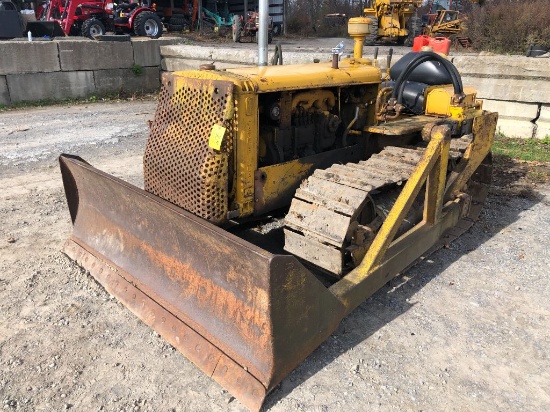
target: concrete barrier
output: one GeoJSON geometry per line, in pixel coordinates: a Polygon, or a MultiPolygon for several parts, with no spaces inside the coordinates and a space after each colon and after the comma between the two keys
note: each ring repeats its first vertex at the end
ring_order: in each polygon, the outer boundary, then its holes
{"type": "Polygon", "coordinates": [[[542,139],[545,138],[550,138],[550,105],[542,105],[540,109],[539,117],[536,122],[536,128],[537,126],[536,135],[537,137],[542,139]]]}
{"type": "MultiPolygon", "coordinates": [[[[453,62],[461,74],[463,83],[478,89],[478,98],[485,100],[484,108],[499,112],[498,130],[508,136],[543,138],[548,135],[550,92],[550,68],[549,59],[528,58],[523,56],[502,56],[485,53],[459,55],[453,58],[453,62]]],[[[227,47],[206,47],[183,45],[161,46],[162,68],[169,71],[196,69],[201,64],[214,61],[219,69],[245,65],[257,65],[256,50],[250,49],[241,50],[227,47]]],[[[284,64],[310,63],[315,59],[326,61],[331,60],[327,50],[302,50],[283,51],[284,64]]],[[[384,53],[379,54],[378,66],[385,72],[386,66],[386,58],[384,53]]],[[[274,51],[274,45],[270,45],[267,57],[270,61],[274,51]]],[[[392,60],[393,64],[403,56],[395,54],[392,60]]]]}
{"type": "Polygon", "coordinates": [[[508,79],[512,78],[519,79],[530,79],[534,80],[548,78],[549,74],[548,67],[549,63],[548,59],[540,58],[527,58],[519,55],[505,56],[491,54],[482,52],[482,53],[470,55],[459,55],[452,58],[454,64],[460,68],[462,75],[474,76],[481,78],[490,78],[494,79],[501,78],[508,79]]]}
{"type": "Polygon", "coordinates": [[[5,41],[0,43],[0,105],[8,105],[20,102],[50,99],[82,98],[94,95],[103,95],[120,92],[148,92],[158,90],[160,85],[160,46],[180,42],[180,38],[164,38],[158,39],[136,38],[126,42],[96,41],[76,37],[50,41],[5,41]]]}
{"type": "MultiPolygon", "coordinates": [[[[162,59],[161,66],[162,71],[167,71],[174,72],[172,71],[193,70],[197,70],[201,64],[205,64],[207,62],[204,60],[188,59],[162,59]]],[[[218,69],[224,69],[236,67],[241,67],[243,64],[235,63],[230,63],[215,61],[215,67],[218,69]]]]}
{"type": "Polygon", "coordinates": [[[74,71],[71,72],[31,73],[13,74],[7,75],[7,83],[10,94],[11,103],[15,103],[25,101],[36,101],[46,99],[53,99],[60,100],[69,97],[83,98],[95,93],[95,87],[93,77],[93,71],[74,71]]]}
{"type": "MultiPolygon", "coordinates": [[[[174,71],[187,69],[190,63],[181,60],[200,62],[194,68],[201,64],[208,62],[215,62],[216,67],[223,68],[234,67],[246,65],[258,65],[258,59],[256,50],[231,48],[201,46],[185,45],[171,45],[169,46],[161,46],[161,52],[162,60],[161,67],[165,70],[170,71],[174,71]]],[[[297,64],[310,63],[317,59],[321,61],[328,61],[329,57],[325,51],[318,51],[311,50],[302,52],[292,51],[284,52],[284,64],[297,64]]],[[[268,56],[268,61],[270,61],[274,53],[274,46],[270,46],[268,56]]]]}
{"type": "Polygon", "coordinates": [[[490,78],[486,78],[474,77],[470,75],[463,75],[462,78],[464,83],[470,84],[478,90],[478,97],[490,99],[511,101],[537,103],[550,103],[550,77],[547,79],[538,79],[534,80],[530,79],[498,78],[494,79],[490,78]]]}
{"type": "Polygon", "coordinates": [[[133,53],[133,59],[135,64],[145,67],[159,67],[161,62],[160,47],[163,44],[167,42],[171,43],[177,40],[172,40],[160,39],[152,42],[149,38],[139,38],[132,39],[133,53]]]}
{"type": "Polygon", "coordinates": [[[6,105],[10,104],[10,100],[9,91],[7,85],[6,76],[0,76],[0,105],[6,105]]]}
{"type": "Polygon", "coordinates": [[[42,72],[53,72],[60,71],[59,53],[56,42],[20,42],[4,41],[0,43],[0,75],[42,72]]]}
{"type": "Polygon", "coordinates": [[[80,40],[65,40],[58,43],[59,58],[62,71],[72,71],[125,68],[131,68],[134,63],[133,46],[133,42],[90,41],[86,39],[80,40]]]}
{"type": "MultiPolygon", "coordinates": [[[[219,69],[257,64],[257,49],[211,46],[182,45],[179,38],[163,38],[155,40],[144,38],[135,38],[127,42],[97,42],[85,39],[70,38],[57,41],[6,41],[0,43],[0,103],[4,105],[30,100],[78,98],[123,91],[130,92],[158,91],[160,70],[173,71],[199,68],[201,64],[214,62],[219,69]]],[[[500,112],[498,127],[502,133],[511,136],[544,138],[550,134],[550,66],[548,59],[527,58],[522,56],[498,56],[485,53],[456,56],[452,59],[462,75],[464,83],[475,87],[478,91],[478,97],[484,99],[486,109],[500,112]]],[[[327,49],[296,47],[283,53],[284,64],[297,64],[331,60],[327,49]]],[[[379,65],[384,71],[386,58],[380,53],[379,65]]],[[[273,57],[275,45],[270,45],[268,59],[273,57]]],[[[402,56],[394,55],[393,63],[402,56]]]]}
{"type": "Polygon", "coordinates": [[[94,71],[94,82],[96,91],[100,94],[108,94],[114,91],[123,90],[130,93],[146,91],[152,91],[159,90],[160,86],[159,68],[155,67],[145,67],[135,72],[131,69],[122,69],[100,70],[94,71]]]}
{"type": "Polygon", "coordinates": [[[499,113],[499,120],[497,126],[497,132],[510,137],[534,137],[536,130],[536,121],[539,109],[539,105],[530,103],[522,103],[511,101],[484,99],[483,104],[483,109],[499,113]]]}

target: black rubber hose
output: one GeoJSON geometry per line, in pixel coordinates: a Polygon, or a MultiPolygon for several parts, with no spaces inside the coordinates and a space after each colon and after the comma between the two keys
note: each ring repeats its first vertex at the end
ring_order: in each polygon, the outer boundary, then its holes
{"type": "Polygon", "coordinates": [[[455,65],[446,59],[444,57],[443,60],[443,64],[446,66],[447,70],[453,79],[453,86],[455,80],[459,86],[459,92],[457,93],[455,89],[456,94],[462,94],[463,92],[463,86],[462,82],[461,77],[455,65]]]}
{"type": "Polygon", "coordinates": [[[462,94],[463,89],[461,80],[457,70],[452,64],[442,57],[432,52],[424,52],[417,56],[411,60],[396,82],[396,87],[395,92],[391,97],[397,97],[398,103],[402,103],[402,94],[409,76],[413,70],[421,64],[427,61],[436,61],[441,63],[450,76],[453,83],[455,94],[462,94]]]}
{"type": "Polygon", "coordinates": [[[463,85],[459,74],[455,66],[443,57],[433,52],[421,52],[410,61],[405,68],[396,81],[392,96],[393,98],[397,98],[397,102],[401,104],[403,91],[409,76],[413,70],[421,64],[427,61],[436,61],[442,64],[452,80],[455,94],[461,95],[463,92],[463,85]]]}
{"type": "MultiPolygon", "coordinates": [[[[463,95],[463,85],[459,73],[454,65],[444,58],[436,54],[442,60],[439,60],[442,64],[450,76],[454,87],[454,91],[456,95],[463,95]]],[[[406,85],[406,80],[400,86],[398,93],[397,99],[398,103],[402,103],[404,90],[406,85]]],[[[410,74],[414,69],[410,69],[412,70],[408,73],[410,74]]],[[[420,63],[415,66],[417,67],[422,63],[420,63]]],[[[424,61],[428,61],[432,59],[428,59],[424,61]]]]}
{"type": "Polygon", "coordinates": [[[420,55],[411,60],[396,82],[396,87],[392,96],[397,98],[397,103],[402,103],[402,95],[408,78],[413,70],[421,64],[427,61],[436,61],[441,63],[450,76],[452,80],[455,94],[461,95],[463,92],[463,88],[461,79],[456,67],[438,54],[431,52],[422,52],[420,55]]]}
{"type": "Polygon", "coordinates": [[[418,60],[422,58],[424,58],[425,54],[423,53],[419,53],[413,57],[406,66],[395,81],[394,86],[391,97],[396,99],[397,95],[397,91],[400,86],[403,82],[403,78],[407,75],[408,77],[408,72],[410,67],[418,60]]]}

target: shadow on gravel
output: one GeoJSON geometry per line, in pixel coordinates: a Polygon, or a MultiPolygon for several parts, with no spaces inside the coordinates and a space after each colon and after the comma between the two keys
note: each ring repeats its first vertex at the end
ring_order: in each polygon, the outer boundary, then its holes
{"type": "Polygon", "coordinates": [[[536,188],[536,184],[528,176],[531,166],[508,158],[496,156],[494,167],[493,183],[486,204],[476,224],[456,241],[459,245],[435,252],[430,259],[419,263],[388,283],[345,318],[335,333],[317,349],[278,386],[267,399],[262,410],[267,411],[313,375],[336,360],[339,356],[371,337],[381,328],[403,314],[415,304],[407,302],[416,293],[461,257],[478,248],[504,228],[520,219],[520,214],[542,201],[544,197],[536,188]]]}

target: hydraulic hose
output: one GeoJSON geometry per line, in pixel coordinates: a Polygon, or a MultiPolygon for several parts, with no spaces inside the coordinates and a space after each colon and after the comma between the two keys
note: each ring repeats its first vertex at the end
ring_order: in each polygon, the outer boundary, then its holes
{"type": "Polygon", "coordinates": [[[463,88],[461,80],[457,70],[452,64],[442,57],[432,52],[423,52],[411,60],[396,82],[396,85],[392,97],[397,98],[397,103],[402,103],[402,97],[406,82],[414,69],[426,61],[436,61],[442,64],[445,69],[452,79],[455,95],[461,96],[463,93],[463,88]]]}
{"type": "Polygon", "coordinates": [[[463,89],[461,80],[457,70],[452,64],[442,57],[432,52],[424,52],[412,59],[397,80],[395,88],[392,97],[397,98],[397,103],[402,103],[402,97],[406,82],[414,69],[426,61],[436,61],[442,64],[445,69],[452,79],[455,95],[463,95],[463,89]]]}

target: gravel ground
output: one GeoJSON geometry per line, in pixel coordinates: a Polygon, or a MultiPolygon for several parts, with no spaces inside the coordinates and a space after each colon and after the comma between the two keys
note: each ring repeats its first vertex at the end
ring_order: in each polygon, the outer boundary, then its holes
{"type": "MultiPolygon", "coordinates": [[[[501,166],[480,221],[461,238],[388,284],[345,319],[337,331],[299,367],[288,376],[266,401],[265,410],[278,411],[450,410],[457,411],[550,411],[550,314],[549,259],[550,185],[526,180],[526,168],[519,163],[501,166]]],[[[152,119],[156,102],[147,100],[14,110],[0,113],[0,378],[0,407],[10,411],[245,411],[244,407],[123,307],[60,251],[71,230],[57,163],[59,152],[76,153],[97,167],[140,186],[141,182],[141,159],[147,132],[146,120],[152,119]]]]}

